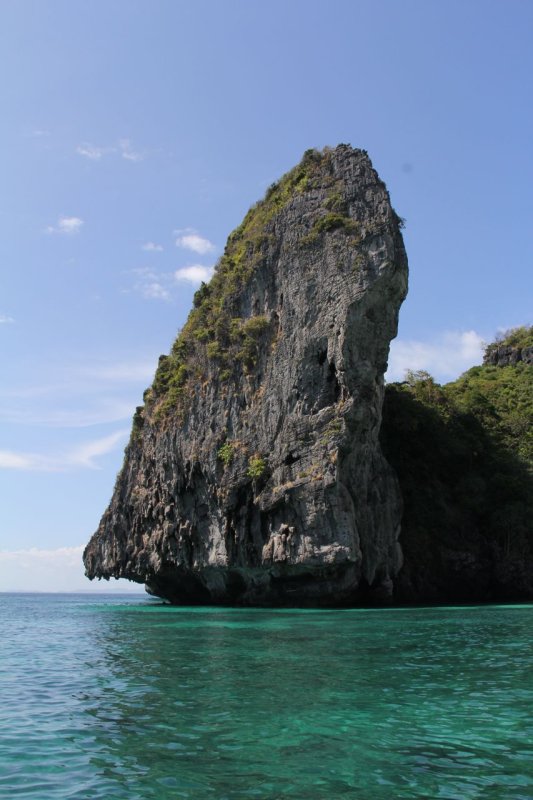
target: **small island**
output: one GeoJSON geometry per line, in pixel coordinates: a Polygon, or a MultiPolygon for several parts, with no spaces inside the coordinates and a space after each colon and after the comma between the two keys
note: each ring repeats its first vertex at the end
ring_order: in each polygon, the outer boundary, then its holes
{"type": "Polygon", "coordinates": [[[533,598],[531,439],[532,330],[520,328],[487,349],[486,362],[447,386],[438,386],[427,373],[410,373],[403,384],[384,385],[390,341],[396,335],[399,309],[407,291],[407,260],[401,230],[403,225],[365,151],[343,146],[307,151],[298,165],[273,185],[229,237],[212,281],[195,292],[193,308],[169,355],[161,356],[155,378],[134,418],[132,433],[110,505],[83,555],[88,578],[126,578],[144,584],[149,592],[178,604],[315,606],[511,600],[533,598]]]}

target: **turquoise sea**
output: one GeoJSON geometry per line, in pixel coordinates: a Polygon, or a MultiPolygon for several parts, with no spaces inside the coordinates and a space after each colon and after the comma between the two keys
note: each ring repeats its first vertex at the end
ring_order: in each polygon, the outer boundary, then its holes
{"type": "Polygon", "coordinates": [[[268,610],[170,607],[143,596],[0,595],[0,798],[41,800],[237,800],[292,798],[300,800],[395,800],[401,798],[460,800],[531,800],[533,796],[533,605],[373,610],[268,610]]]}

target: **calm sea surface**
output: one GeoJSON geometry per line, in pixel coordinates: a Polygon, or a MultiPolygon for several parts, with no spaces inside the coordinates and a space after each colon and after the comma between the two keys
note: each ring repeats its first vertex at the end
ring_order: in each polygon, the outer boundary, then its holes
{"type": "Polygon", "coordinates": [[[399,798],[519,800],[533,799],[533,605],[427,609],[312,611],[173,608],[143,597],[70,595],[0,595],[0,798],[43,800],[178,800],[212,800],[297,798],[301,800],[395,800],[399,798]]]}

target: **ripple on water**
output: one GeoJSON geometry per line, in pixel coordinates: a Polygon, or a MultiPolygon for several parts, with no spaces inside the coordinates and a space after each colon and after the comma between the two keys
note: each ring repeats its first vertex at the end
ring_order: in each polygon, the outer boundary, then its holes
{"type": "Polygon", "coordinates": [[[175,609],[147,600],[76,596],[0,595],[0,693],[0,798],[27,800],[145,800],[274,798],[377,800],[397,798],[441,798],[451,800],[532,800],[533,737],[531,667],[532,606],[471,608],[313,611],[225,609],[175,609]]]}

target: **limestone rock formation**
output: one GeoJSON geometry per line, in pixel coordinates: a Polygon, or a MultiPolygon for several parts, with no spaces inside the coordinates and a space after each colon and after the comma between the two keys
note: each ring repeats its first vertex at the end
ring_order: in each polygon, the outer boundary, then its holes
{"type": "Polygon", "coordinates": [[[484,365],[504,366],[515,365],[522,362],[529,365],[533,365],[533,347],[515,347],[507,345],[498,346],[496,344],[486,355],[484,359],[484,365]]]}
{"type": "Polygon", "coordinates": [[[268,190],[265,199],[252,208],[239,228],[231,234],[212,281],[196,293],[193,309],[169,356],[161,357],[154,383],[135,416],[132,434],[110,504],[83,555],[88,578],[123,577],[146,584],[148,591],[177,603],[219,603],[293,605],[324,605],[390,598],[402,558],[398,543],[402,505],[397,479],[381,453],[378,437],[390,339],[396,335],[398,311],[407,289],[407,261],[400,229],[402,225],[366,152],[341,144],[334,149],[306,152],[301,163],[268,190]]]}
{"type": "Polygon", "coordinates": [[[518,364],[533,365],[533,326],[520,326],[509,330],[500,334],[496,340],[486,346],[483,361],[484,366],[497,366],[501,367],[510,366],[515,366],[518,364]]]}

